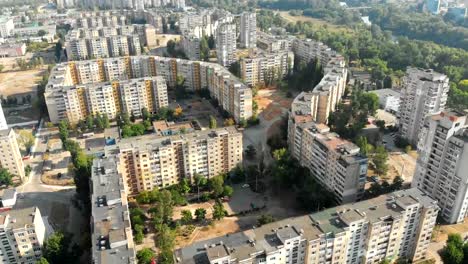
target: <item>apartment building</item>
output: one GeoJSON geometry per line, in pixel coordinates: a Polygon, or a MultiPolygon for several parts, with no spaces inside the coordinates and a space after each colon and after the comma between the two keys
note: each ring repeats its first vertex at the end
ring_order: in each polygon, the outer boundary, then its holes
{"type": "Polygon", "coordinates": [[[183,248],[177,249],[174,253],[175,262],[184,264],[205,263],[213,264],[222,263],[258,263],[275,264],[284,263],[288,264],[323,263],[351,264],[358,263],[379,263],[386,259],[406,258],[413,262],[425,259],[427,248],[430,242],[438,211],[437,203],[429,197],[414,187],[413,189],[399,191],[356,203],[344,205],[308,215],[282,220],[241,232],[198,242],[183,248]]]}
{"type": "Polygon", "coordinates": [[[4,130],[8,129],[8,125],[2,108],[1,101],[0,104],[0,130],[4,130]]]}
{"type": "Polygon", "coordinates": [[[291,52],[281,52],[269,53],[257,52],[255,55],[252,51],[249,57],[241,58],[239,62],[241,79],[247,84],[253,87],[260,84],[265,84],[272,83],[273,81],[282,79],[288,75],[292,70],[294,66],[294,54],[291,52]]]}
{"type": "Polygon", "coordinates": [[[318,59],[324,67],[324,76],[318,85],[308,92],[301,92],[294,100],[291,106],[291,115],[311,115],[316,123],[328,123],[329,114],[334,111],[341,100],[345,90],[348,72],[344,58],[335,52],[327,48],[323,48],[323,44],[317,44],[308,40],[303,41],[295,41],[294,55],[302,61],[308,62],[312,59],[318,59]],[[322,48],[316,50],[317,46],[322,48]]]}
{"type": "Polygon", "coordinates": [[[204,9],[194,12],[186,11],[180,14],[179,21],[179,27],[182,35],[192,35],[199,39],[205,36],[216,36],[216,32],[219,26],[224,23],[231,23],[234,21],[234,17],[229,12],[219,9],[204,9]]]}
{"type": "Polygon", "coordinates": [[[7,38],[13,35],[14,25],[13,18],[8,17],[4,16],[1,16],[0,19],[0,37],[3,38],[7,38]]]}
{"type": "Polygon", "coordinates": [[[361,155],[359,147],[347,140],[341,138],[335,133],[330,132],[330,128],[324,124],[317,123],[313,122],[311,116],[296,116],[288,120],[288,144],[291,155],[299,161],[301,165],[309,169],[312,175],[324,186],[334,194],[335,198],[338,203],[345,203],[354,202],[361,199],[364,192],[367,174],[368,161],[367,157],[361,155]]]}
{"type": "Polygon", "coordinates": [[[117,165],[117,161],[112,157],[107,157],[103,158],[98,158],[93,160],[91,180],[91,216],[92,264],[122,263],[135,264],[137,263],[130,220],[130,216],[127,197],[127,191],[117,165]]]}
{"type": "Polygon", "coordinates": [[[187,56],[190,60],[200,60],[200,39],[197,37],[193,35],[182,35],[180,40],[181,46],[187,56]]]}
{"type": "Polygon", "coordinates": [[[438,73],[432,70],[426,70],[415,68],[407,68],[406,75],[403,79],[403,87],[401,91],[399,111],[398,119],[400,126],[400,134],[412,144],[416,145],[425,120],[426,116],[437,113],[444,110],[446,105],[449,88],[449,79],[446,75],[438,73]]]}
{"type": "Polygon", "coordinates": [[[22,181],[25,177],[24,166],[14,130],[12,129],[5,129],[0,131],[0,167],[6,169],[13,175],[18,176],[22,181]]]}
{"type": "Polygon", "coordinates": [[[151,190],[157,188],[164,188],[178,183],[181,179],[186,178],[192,183],[196,174],[202,175],[208,178],[216,176],[222,173],[227,173],[241,163],[243,155],[242,142],[242,134],[233,127],[228,127],[210,130],[198,131],[191,133],[163,137],[154,135],[150,135],[129,139],[122,139],[114,146],[107,147],[106,152],[108,156],[114,155],[118,157],[122,175],[131,195],[135,195],[144,190],[151,190]]]}
{"type": "MultiPolygon", "coordinates": [[[[101,24],[109,25],[118,24],[121,22],[107,22],[102,24],[102,20],[97,20],[101,22],[95,27],[88,27],[87,25],[83,28],[79,28],[72,30],[67,34],[65,46],[67,52],[68,60],[84,60],[89,59],[125,56],[134,55],[141,55],[143,46],[156,46],[156,29],[151,25],[120,25],[108,27],[101,24]]],[[[79,23],[89,23],[87,19],[79,23]]]]}
{"type": "Polygon", "coordinates": [[[234,62],[236,61],[236,38],[237,40],[236,33],[236,28],[235,24],[230,24],[226,23],[219,26],[216,32],[216,47],[218,63],[226,67],[230,66],[234,62]]]}
{"type": "Polygon", "coordinates": [[[269,34],[261,31],[257,31],[257,46],[261,49],[271,53],[283,51],[291,51],[292,49],[292,45],[294,38],[294,37],[287,35],[289,36],[278,36],[269,34]]]}
{"type": "MultiPolygon", "coordinates": [[[[67,120],[71,123],[75,123],[84,118],[90,113],[107,110],[100,114],[106,113],[110,116],[115,115],[114,111],[126,111],[144,105],[148,105],[148,111],[157,111],[160,107],[167,106],[167,86],[175,88],[177,76],[182,76],[185,80],[185,85],[188,90],[197,91],[201,89],[208,89],[212,97],[217,100],[220,106],[232,115],[237,122],[249,119],[252,115],[252,93],[250,89],[236,78],[226,69],[219,64],[153,56],[136,56],[132,57],[111,58],[63,63],[58,65],[52,70],[45,92],[46,102],[51,122],[56,123],[62,120],[67,120]],[[100,95],[96,98],[110,98],[104,96],[113,96],[116,106],[103,106],[104,102],[98,100],[95,105],[92,101],[91,91],[100,95]],[[125,93],[124,87],[134,87],[128,89],[138,89],[125,93]],[[111,95],[109,85],[114,86],[114,94],[111,95]],[[146,93],[142,92],[144,82],[146,86],[146,93]],[[165,79],[166,85],[163,85],[160,78],[165,79]],[[130,101],[133,107],[127,106],[130,101]],[[129,95],[124,98],[122,94],[129,95]]],[[[113,105],[111,100],[104,104],[113,105]]]]}
{"type": "Polygon", "coordinates": [[[46,234],[45,226],[40,211],[37,207],[28,207],[30,208],[19,209],[15,209],[8,211],[0,212],[0,262],[14,264],[18,263],[31,264],[35,264],[41,258],[42,254],[41,248],[43,245],[46,234]]]}
{"type": "Polygon", "coordinates": [[[256,14],[254,11],[253,13],[249,12],[245,12],[240,15],[240,46],[243,48],[256,48],[257,42],[257,31],[256,14]]]}
{"type": "Polygon", "coordinates": [[[419,154],[415,174],[413,178],[412,187],[418,187],[422,191],[434,199],[437,200],[441,209],[441,215],[444,220],[449,223],[457,223],[462,222],[467,217],[468,199],[468,132],[468,118],[467,113],[461,113],[448,111],[444,111],[427,117],[419,135],[420,139],[418,145],[419,154]]]}

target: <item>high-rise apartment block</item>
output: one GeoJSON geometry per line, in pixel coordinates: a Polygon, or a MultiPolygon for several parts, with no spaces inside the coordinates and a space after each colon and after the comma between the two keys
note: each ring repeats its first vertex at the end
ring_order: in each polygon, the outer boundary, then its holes
{"type": "Polygon", "coordinates": [[[427,117],[419,135],[420,140],[418,144],[419,156],[417,162],[416,171],[413,180],[412,186],[417,187],[431,197],[439,202],[443,219],[449,223],[454,223],[463,222],[468,213],[468,137],[468,118],[467,113],[461,113],[445,111],[427,117]]]}
{"type": "Polygon", "coordinates": [[[0,130],[0,167],[6,169],[13,175],[18,176],[22,181],[25,175],[24,166],[14,130],[10,128],[8,129],[0,130]]]}
{"type": "Polygon", "coordinates": [[[280,80],[287,76],[292,71],[294,63],[294,54],[291,52],[284,51],[286,52],[266,53],[251,54],[251,56],[239,59],[241,79],[247,84],[253,87],[259,84],[265,84],[272,83],[276,80],[280,80]]]}
{"type": "Polygon", "coordinates": [[[8,125],[2,108],[1,101],[0,104],[0,130],[4,130],[8,129],[8,125]]]}
{"type": "Polygon", "coordinates": [[[135,115],[139,114],[139,109],[146,107],[151,113],[168,104],[166,86],[162,80],[170,87],[175,87],[178,75],[184,77],[186,89],[193,91],[198,91],[202,89],[208,89],[212,97],[218,100],[220,107],[230,113],[236,121],[246,120],[252,116],[252,91],[236,78],[227,70],[218,64],[152,56],[135,56],[63,63],[58,65],[52,70],[45,92],[46,102],[51,122],[56,123],[62,120],[67,120],[71,123],[76,123],[90,114],[105,113],[110,117],[118,113],[132,110],[135,115]]]}
{"type": "Polygon", "coordinates": [[[193,35],[182,35],[181,38],[180,43],[182,48],[187,56],[190,60],[200,60],[200,38],[197,37],[193,35]]]}
{"type": "Polygon", "coordinates": [[[146,24],[144,25],[128,25],[108,27],[86,28],[81,28],[70,31],[66,38],[66,43],[65,43],[67,54],[69,60],[80,60],[136,55],[141,55],[143,46],[154,46],[156,41],[156,29],[151,25],[146,24]]]}
{"type": "Polygon", "coordinates": [[[425,6],[427,11],[433,14],[439,14],[440,10],[440,0],[426,0],[425,2],[425,6]]]}
{"type": "Polygon", "coordinates": [[[13,263],[35,264],[41,258],[42,254],[41,248],[43,245],[46,234],[45,226],[40,212],[37,207],[29,207],[31,208],[18,209],[2,212],[0,214],[0,249],[1,253],[0,258],[0,263],[13,263]]]}
{"type": "Polygon", "coordinates": [[[123,180],[118,169],[117,163],[114,157],[106,157],[104,158],[94,159],[92,168],[91,185],[91,215],[92,264],[99,264],[118,263],[133,264],[137,263],[130,219],[130,215],[128,206],[127,193],[123,180]]]}
{"type": "Polygon", "coordinates": [[[319,124],[312,122],[312,116],[296,116],[289,119],[288,130],[288,144],[291,155],[299,161],[301,165],[309,169],[312,175],[324,186],[334,194],[335,198],[338,203],[347,203],[356,201],[361,199],[364,192],[364,187],[366,182],[368,162],[367,157],[361,155],[359,147],[351,142],[341,138],[335,133],[330,132],[330,128],[324,124],[319,124]]]}
{"type": "Polygon", "coordinates": [[[163,188],[176,184],[185,177],[192,183],[196,174],[210,178],[230,171],[242,162],[243,152],[242,134],[233,127],[226,127],[213,130],[197,131],[192,133],[163,137],[152,135],[129,139],[123,139],[115,146],[111,146],[106,149],[106,156],[117,155],[122,175],[131,195],[135,195],[142,191],[163,188]]]}
{"type": "Polygon", "coordinates": [[[401,135],[414,145],[418,144],[418,139],[426,117],[444,110],[447,100],[447,96],[449,89],[449,78],[445,75],[436,72],[432,70],[425,70],[414,68],[407,68],[406,75],[403,79],[403,87],[401,93],[398,120],[399,118],[400,131],[401,135]]]}
{"type": "Polygon", "coordinates": [[[235,24],[230,24],[226,23],[219,26],[216,33],[216,48],[218,63],[226,67],[230,66],[234,62],[236,61],[236,28],[235,24]]]}
{"type": "Polygon", "coordinates": [[[304,40],[296,39],[293,43],[293,47],[294,55],[301,61],[307,63],[313,60],[317,60],[323,66],[324,72],[324,76],[320,83],[314,87],[311,92],[302,92],[295,98],[291,106],[291,116],[300,115],[311,115],[316,123],[328,123],[329,114],[335,110],[341,99],[344,94],[348,72],[347,71],[345,60],[341,55],[334,51],[324,44],[320,42],[313,41],[309,39],[304,40]]]}
{"type": "Polygon", "coordinates": [[[257,32],[256,13],[245,12],[241,14],[240,21],[240,46],[243,48],[255,48],[257,44],[257,36],[256,38],[257,32]]]}
{"type": "Polygon", "coordinates": [[[271,53],[275,52],[286,51],[291,51],[292,49],[292,45],[294,38],[291,36],[280,36],[272,35],[258,30],[257,35],[257,46],[261,49],[271,53]]]}
{"type": "Polygon", "coordinates": [[[14,29],[14,25],[13,18],[7,17],[2,16],[1,18],[0,16],[0,37],[2,38],[6,38],[11,36],[14,29]]]}
{"type": "Polygon", "coordinates": [[[436,221],[438,210],[437,202],[415,188],[396,192],[353,204],[344,205],[308,215],[282,220],[249,230],[198,242],[175,251],[174,256],[176,263],[184,264],[205,263],[213,264],[226,263],[304,264],[327,263],[352,264],[359,263],[379,263],[386,259],[404,258],[414,262],[424,259],[436,221]]]}

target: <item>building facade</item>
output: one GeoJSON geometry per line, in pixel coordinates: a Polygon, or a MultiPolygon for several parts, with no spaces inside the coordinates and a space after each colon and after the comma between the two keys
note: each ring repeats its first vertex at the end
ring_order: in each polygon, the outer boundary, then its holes
{"type": "Polygon", "coordinates": [[[320,42],[313,41],[309,39],[302,40],[297,38],[293,43],[294,56],[302,62],[308,63],[312,60],[316,60],[323,66],[324,76],[320,82],[309,92],[301,92],[294,100],[291,106],[291,112],[290,116],[301,115],[311,115],[316,123],[328,123],[329,114],[334,111],[341,100],[345,90],[348,72],[344,58],[324,44],[320,42]]]}
{"type": "Polygon", "coordinates": [[[7,38],[13,35],[13,31],[15,27],[14,28],[14,23],[13,18],[7,17],[0,17],[0,37],[3,38],[7,38]]]}
{"type": "Polygon", "coordinates": [[[294,54],[291,52],[277,52],[275,53],[265,53],[253,54],[249,57],[241,58],[239,62],[241,79],[247,84],[253,87],[260,84],[263,85],[270,84],[287,76],[292,70],[294,66],[294,54]]]}
{"type": "Polygon", "coordinates": [[[256,13],[245,12],[241,14],[240,21],[240,46],[243,48],[256,48],[257,42],[257,32],[256,13]]]}
{"type": "Polygon", "coordinates": [[[345,203],[354,202],[361,199],[364,192],[367,174],[368,161],[367,157],[361,155],[359,147],[349,141],[342,139],[337,134],[330,132],[330,128],[323,124],[319,124],[312,122],[311,116],[296,116],[288,121],[288,145],[291,155],[300,162],[301,166],[308,168],[313,176],[335,196],[336,202],[340,203],[345,203]]]}
{"type": "Polygon", "coordinates": [[[2,253],[0,257],[1,263],[13,263],[35,264],[41,258],[42,254],[41,248],[42,248],[46,234],[45,226],[42,218],[41,213],[37,207],[32,207],[30,208],[18,209],[2,212],[0,214],[0,251],[2,253]]]}
{"type": "Polygon", "coordinates": [[[230,66],[234,62],[236,61],[236,49],[237,51],[236,44],[237,43],[236,36],[236,28],[235,24],[226,23],[219,26],[216,33],[216,48],[218,63],[226,67],[230,66]]]}
{"type": "Polygon", "coordinates": [[[24,170],[24,166],[19,148],[16,137],[16,134],[13,129],[5,129],[0,131],[0,153],[2,153],[0,156],[0,167],[8,170],[13,176],[18,176],[21,181],[24,179],[25,174],[24,170]]]}
{"type": "Polygon", "coordinates": [[[142,191],[163,188],[176,184],[182,179],[187,179],[193,183],[195,175],[200,175],[209,178],[228,172],[242,162],[243,152],[242,145],[242,134],[233,127],[228,127],[213,130],[197,131],[190,133],[164,137],[153,135],[121,140],[116,146],[108,147],[106,151],[107,155],[114,155],[118,157],[122,175],[131,195],[135,195],[142,191]]]}
{"type": "MultiPolygon", "coordinates": [[[[154,112],[161,107],[167,106],[167,87],[161,83],[163,77],[168,87],[175,87],[178,75],[184,77],[186,89],[193,91],[198,91],[202,89],[208,89],[212,98],[216,99],[221,107],[232,115],[237,122],[249,119],[252,115],[252,91],[235,77],[226,69],[219,64],[153,56],[136,56],[132,57],[111,58],[85,61],[70,62],[57,65],[52,71],[45,92],[46,102],[51,122],[56,123],[62,120],[67,120],[72,124],[84,119],[88,114],[107,109],[105,113],[111,116],[118,112],[126,112],[129,108],[127,103],[142,105],[148,105],[148,110],[154,112]],[[107,101],[92,101],[93,96],[90,92],[95,92],[99,98],[114,98],[107,101]],[[139,87],[137,91],[127,92],[126,87],[139,87]]],[[[134,105],[133,110],[138,112],[134,105]]]]}
{"type": "Polygon", "coordinates": [[[324,211],[271,223],[245,231],[198,242],[175,251],[174,256],[176,263],[191,264],[197,263],[204,264],[231,263],[299,264],[330,263],[343,264],[366,263],[380,263],[386,259],[404,258],[414,262],[425,259],[427,250],[436,221],[438,210],[437,203],[417,189],[413,188],[384,195],[369,200],[328,209],[324,211]]]}
{"type": "Polygon", "coordinates": [[[467,217],[468,199],[468,165],[466,161],[468,160],[468,117],[466,113],[461,113],[445,111],[440,113],[431,115],[427,117],[419,135],[420,139],[418,145],[419,154],[415,174],[413,178],[412,186],[420,188],[424,192],[439,202],[443,219],[449,223],[457,223],[462,222],[467,217]]]}
{"type": "Polygon", "coordinates": [[[128,206],[127,193],[123,180],[118,169],[117,162],[113,157],[106,157],[93,160],[91,183],[91,216],[92,264],[122,263],[135,264],[137,263],[135,248],[130,220],[130,215],[128,206]]]}
{"type": "Polygon", "coordinates": [[[414,68],[407,68],[406,75],[403,79],[403,87],[401,93],[398,120],[400,127],[400,134],[412,144],[416,145],[425,120],[426,116],[437,113],[444,110],[446,105],[449,88],[449,78],[445,75],[436,72],[432,70],[425,70],[414,68]]]}

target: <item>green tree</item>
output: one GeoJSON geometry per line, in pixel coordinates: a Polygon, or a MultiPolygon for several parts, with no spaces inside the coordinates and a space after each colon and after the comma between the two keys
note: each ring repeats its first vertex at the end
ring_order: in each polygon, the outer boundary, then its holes
{"type": "Polygon", "coordinates": [[[220,197],[223,193],[224,189],[223,187],[224,183],[224,179],[223,176],[218,176],[211,178],[208,182],[209,187],[212,192],[214,198],[215,197],[220,197]]]}
{"type": "Polygon", "coordinates": [[[18,132],[18,138],[17,136],[18,142],[19,144],[24,147],[27,152],[29,151],[34,144],[35,140],[35,138],[30,131],[26,130],[23,129],[18,132]]]}
{"type": "Polygon", "coordinates": [[[209,60],[210,50],[207,37],[205,36],[203,36],[200,41],[200,59],[204,61],[208,61],[209,60]]]}
{"type": "Polygon", "coordinates": [[[252,159],[254,159],[257,153],[257,152],[256,148],[252,145],[248,145],[246,151],[245,150],[247,158],[252,159]]]}
{"type": "Polygon", "coordinates": [[[150,118],[150,113],[149,113],[147,108],[145,107],[141,109],[141,112],[143,120],[146,120],[150,118]]]}
{"type": "Polygon", "coordinates": [[[108,128],[110,127],[110,123],[109,118],[107,114],[108,113],[105,113],[102,115],[104,128],[108,128]]]}
{"type": "Polygon", "coordinates": [[[257,220],[257,225],[260,226],[270,223],[274,222],[276,221],[274,217],[272,215],[268,214],[262,214],[257,220]]]}
{"type": "Polygon", "coordinates": [[[12,179],[13,176],[11,174],[8,170],[4,168],[0,168],[0,183],[1,185],[5,185],[9,186],[13,184],[12,179]]]}
{"type": "Polygon", "coordinates": [[[212,129],[218,128],[217,127],[217,121],[215,117],[211,116],[210,117],[209,124],[209,128],[212,129]]]}
{"type": "Polygon", "coordinates": [[[372,163],[374,164],[375,170],[378,175],[384,175],[386,174],[388,170],[388,166],[387,162],[388,158],[388,153],[383,146],[379,146],[375,149],[375,153],[372,157],[372,163]]]}
{"type": "Polygon", "coordinates": [[[442,257],[444,263],[455,264],[462,264],[464,259],[463,242],[460,235],[458,234],[450,234],[448,238],[447,243],[443,250],[442,251],[441,257],[442,257]]]}
{"type": "Polygon", "coordinates": [[[94,128],[94,120],[93,116],[89,115],[86,118],[86,123],[88,130],[93,130],[94,128]]]}
{"type": "Polygon", "coordinates": [[[368,156],[373,150],[373,146],[367,142],[367,138],[362,136],[361,136],[357,138],[356,143],[356,144],[360,149],[361,154],[368,156]]]}
{"type": "Polygon", "coordinates": [[[63,120],[59,122],[59,127],[58,125],[59,131],[59,135],[62,142],[64,144],[67,140],[69,136],[69,130],[68,132],[69,126],[69,125],[67,121],[63,120]]]}
{"type": "Polygon", "coordinates": [[[46,258],[42,257],[37,261],[36,260],[36,264],[49,264],[49,263],[46,258]]]}
{"type": "Polygon", "coordinates": [[[232,196],[234,192],[233,188],[230,186],[226,185],[225,187],[224,185],[222,196],[228,197],[232,197],[232,196]]]}
{"type": "Polygon", "coordinates": [[[190,210],[183,210],[181,213],[182,217],[181,218],[182,223],[186,225],[191,223],[193,219],[193,218],[192,214],[190,210]]]}
{"type": "Polygon", "coordinates": [[[172,220],[173,211],[174,203],[171,192],[167,190],[164,190],[159,193],[158,198],[156,204],[156,206],[152,208],[152,212],[153,220],[156,225],[167,224],[171,222],[172,220]]]}
{"type": "Polygon", "coordinates": [[[156,255],[154,251],[153,251],[149,248],[146,248],[139,250],[137,253],[138,264],[150,264],[156,257],[156,255]]]}
{"type": "Polygon", "coordinates": [[[66,236],[60,232],[56,232],[51,236],[44,242],[43,251],[44,256],[51,264],[68,263],[70,259],[68,254],[68,250],[70,243],[70,237],[66,236]]]}
{"type": "Polygon", "coordinates": [[[221,202],[217,201],[213,207],[213,218],[216,220],[220,220],[224,218],[227,214],[226,209],[225,211],[224,207],[221,202]]]}
{"type": "Polygon", "coordinates": [[[207,213],[205,209],[203,208],[197,208],[195,211],[195,216],[197,221],[200,221],[205,220],[206,216],[206,212],[207,213]]]}
{"type": "Polygon", "coordinates": [[[194,177],[195,184],[197,187],[197,196],[199,201],[200,199],[200,187],[202,187],[206,185],[207,184],[207,180],[204,176],[199,174],[195,174],[194,177]]]}

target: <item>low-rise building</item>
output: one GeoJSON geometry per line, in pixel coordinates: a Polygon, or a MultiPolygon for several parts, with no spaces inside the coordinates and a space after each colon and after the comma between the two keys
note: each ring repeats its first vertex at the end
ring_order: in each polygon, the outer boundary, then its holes
{"type": "Polygon", "coordinates": [[[2,212],[0,212],[0,251],[2,252],[0,259],[2,263],[14,263],[35,264],[41,258],[42,254],[41,247],[42,249],[46,234],[46,230],[40,210],[36,207],[29,207],[31,208],[18,209],[2,212]]]}
{"type": "Polygon", "coordinates": [[[400,92],[397,91],[392,89],[382,89],[378,90],[374,90],[370,92],[374,93],[378,96],[379,100],[379,104],[380,108],[391,113],[398,113],[399,108],[400,104],[400,92]]]}
{"type": "Polygon", "coordinates": [[[17,57],[24,56],[26,53],[26,44],[24,43],[17,43],[13,44],[1,44],[0,47],[0,58],[5,57],[17,57]]]}
{"type": "Polygon", "coordinates": [[[17,196],[17,192],[16,189],[12,188],[8,189],[4,189],[1,198],[2,207],[7,208],[12,208],[16,203],[17,196]]]}
{"type": "Polygon", "coordinates": [[[437,203],[416,188],[407,190],[399,191],[356,203],[344,205],[308,215],[285,219],[241,232],[194,243],[185,247],[178,249],[173,253],[176,264],[254,263],[277,264],[277,263],[298,264],[338,263],[343,264],[366,263],[379,263],[386,259],[395,258],[408,259],[413,262],[425,259],[428,246],[431,240],[432,231],[435,225],[438,211],[437,203]]]}

